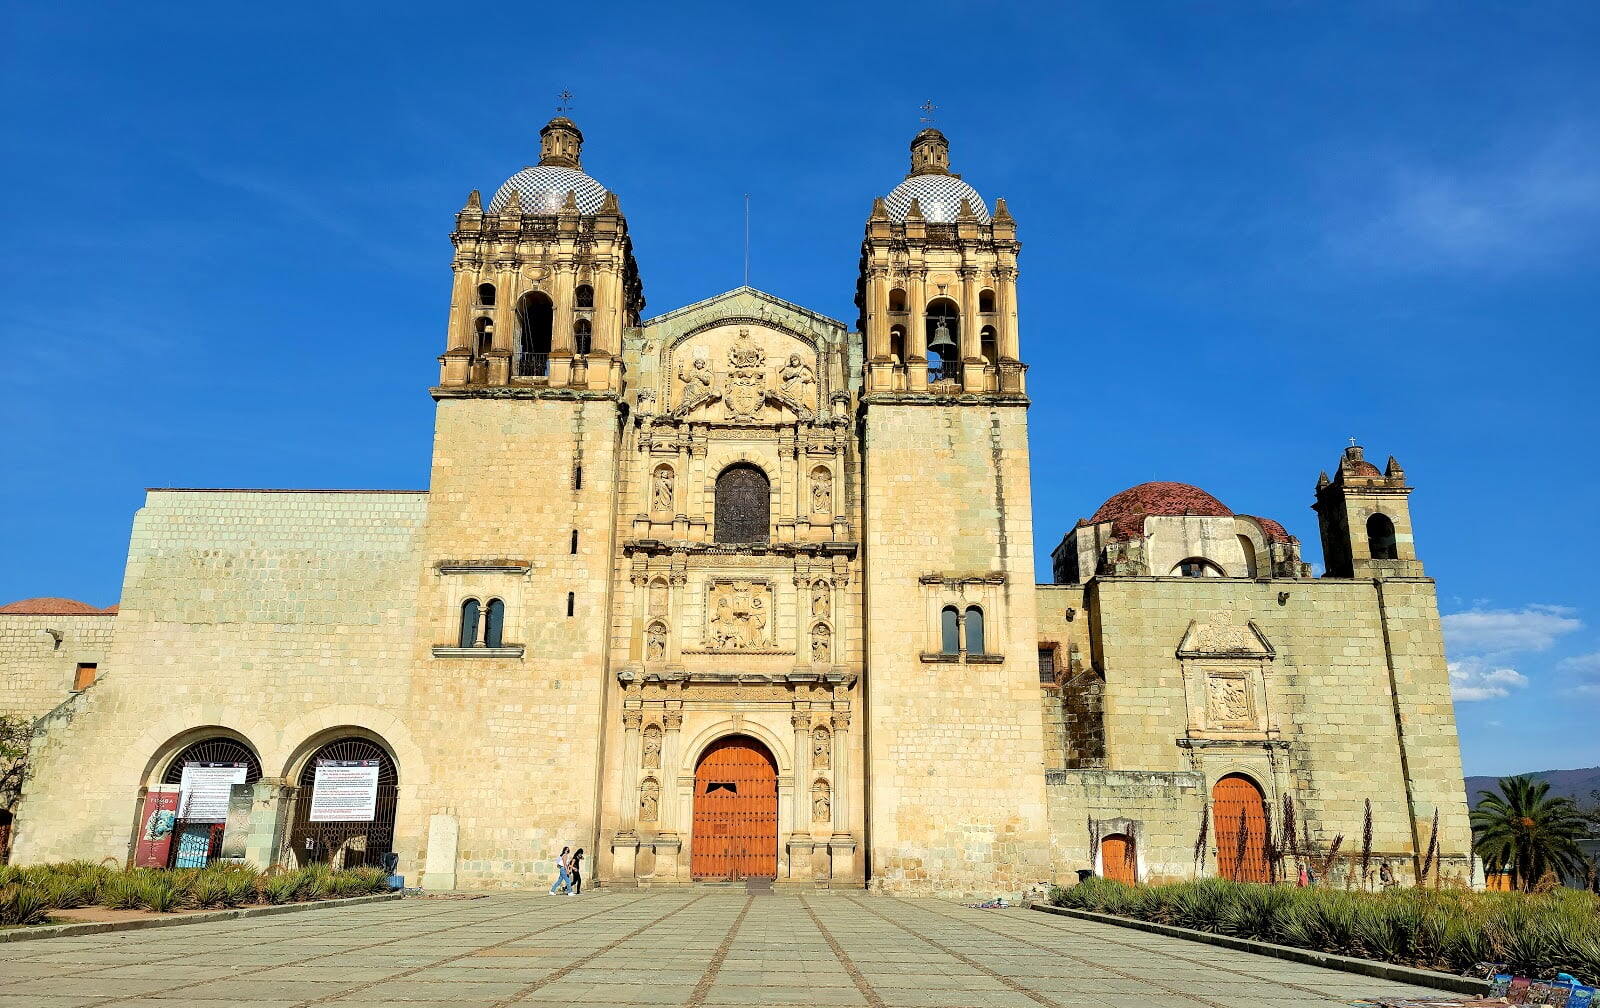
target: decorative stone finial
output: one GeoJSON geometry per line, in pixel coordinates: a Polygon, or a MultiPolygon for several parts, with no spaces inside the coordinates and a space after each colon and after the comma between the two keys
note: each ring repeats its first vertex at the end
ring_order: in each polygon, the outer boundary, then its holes
{"type": "Polygon", "coordinates": [[[905,217],[906,221],[916,221],[921,222],[925,221],[918,197],[913,197],[905,217]]]}
{"type": "Polygon", "coordinates": [[[1385,471],[1385,476],[1389,482],[1397,484],[1403,484],[1405,479],[1404,470],[1392,454],[1388,459],[1385,471]]]}
{"type": "Polygon", "coordinates": [[[1009,213],[1005,199],[1001,197],[996,200],[995,212],[992,219],[996,222],[1015,223],[1012,217],[1009,213]]]}
{"type": "Polygon", "coordinates": [[[977,216],[969,199],[963,198],[960,202],[957,215],[957,219],[963,221],[975,221],[977,216]]]}
{"type": "Polygon", "coordinates": [[[541,156],[538,164],[576,169],[582,168],[580,159],[583,136],[575,124],[565,116],[557,116],[540,130],[541,144],[541,156]]]}
{"type": "Polygon", "coordinates": [[[911,168],[906,177],[928,174],[950,174],[949,147],[948,141],[938,129],[928,127],[919,132],[911,143],[911,168]]]}
{"type": "Polygon", "coordinates": [[[1331,480],[1327,472],[1324,469],[1319,475],[1316,486],[1317,491],[1323,490],[1331,484],[1331,480]]]}
{"type": "Polygon", "coordinates": [[[599,213],[606,214],[619,214],[620,211],[618,199],[615,193],[608,190],[605,195],[600,206],[599,213]]]}
{"type": "Polygon", "coordinates": [[[510,196],[503,208],[501,212],[510,215],[521,215],[523,207],[520,189],[512,187],[510,196]]]}
{"type": "Polygon", "coordinates": [[[880,196],[874,198],[871,213],[869,219],[874,220],[884,220],[888,219],[888,215],[884,198],[880,196]]]}
{"type": "Polygon", "coordinates": [[[475,189],[470,192],[465,206],[463,209],[469,211],[481,209],[481,194],[479,190],[475,189]]]}
{"type": "Polygon", "coordinates": [[[567,192],[560,209],[560,214],[565,215],[571,214],[575,216],[578,212],[578,206],[575,191],[570,189],[567,192]]]}

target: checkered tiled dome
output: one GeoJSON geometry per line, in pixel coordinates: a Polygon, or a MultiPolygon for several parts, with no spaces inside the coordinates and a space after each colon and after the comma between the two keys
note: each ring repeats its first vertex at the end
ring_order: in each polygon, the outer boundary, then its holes
{"type": "Polygon", "coordinates": [[[554,214],[559,212],[568,191],[574,191],[579,212],[583,214],[593,214],[599,210],[607,192],[604,186],[580,170],[552,165],[538,165],[523,168],[504,183],[495,194],[488,207],[488,212],[499,212],[509,202],[513,191],[519,191],[524,212],[534,214],[554,214]]]}
{"type": "Polygon", "coordinates": [[[885,199],[885,207],[895,221],[904,221],[913,198],[917,199],[923,217],[930,223],[955,223],[963,199],[967,200],[979,221],[986,224],[991,222],[990,214],[983,198],[973,187],[955,176],[943,174],[922,174],[911,176],[897,186],[885,199]]]}

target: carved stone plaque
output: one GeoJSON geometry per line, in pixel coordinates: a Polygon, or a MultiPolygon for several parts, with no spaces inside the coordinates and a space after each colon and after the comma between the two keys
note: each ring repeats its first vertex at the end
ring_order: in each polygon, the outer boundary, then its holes
{"type": "Polygon", "coordinates": [[[706,648],[718,651],[737,651],[770,649],[773,638],[773,590],[767,581],[713,581],[708,596],[706,634],[706,648]]]}
{"type": "Polygon", "coordinates": [[[1254,727],[1256,719],[1249,687],[1243,676],[1211,675],[1207,677],[1207,707],[1208,719],[1212,724],[1223,727],[1254,727]]]}
{"type": "Polygon", "coordinates": [[[766,390],[766,351],[752,341],[748,329],[741,328],[736,343],[729,349],[727,378],[724,395],[730,414],[736,419],[751,419],[764,403],[766,390]]]}

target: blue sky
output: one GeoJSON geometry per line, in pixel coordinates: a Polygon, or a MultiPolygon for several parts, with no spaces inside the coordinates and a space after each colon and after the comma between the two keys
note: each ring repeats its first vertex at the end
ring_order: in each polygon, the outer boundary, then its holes
{"type": "Polygon", "coordinates": [[[957,169],[987,197],[1007,196],[1023,237],[1022,346],[1031,367],[1035,518],[1041,560],[1074,520],[1126,485],[1157,477],[1201,484],[1237,510],[1278,517],[1318,556],[1312,485],[1354,435],[1380,465],[1393,452],[1408,470],[1420,553],[1441,588],[1468,773],[1600,764],[1593,728],[1600,695],[1595,377],[1600,229],[1600,10],[1593,4],[1309,4],[763,5],[209,5],[10,4],[0,52],[0,167],[3,492],[0,496],[0,599],[61,594],[105,605],[117,600],[129,526],[146,486],[423,487],[449,280],[449,227],[469,188],[491,189],[537,154],[537,132],[564,87],[586,136],[585,167],[622,197],[654,315],[739,284],[742,194],[753,199],[753,284],[850,322],[858,242],[871,199],[900,180],[921,102],[935,100],[957,169]]]}

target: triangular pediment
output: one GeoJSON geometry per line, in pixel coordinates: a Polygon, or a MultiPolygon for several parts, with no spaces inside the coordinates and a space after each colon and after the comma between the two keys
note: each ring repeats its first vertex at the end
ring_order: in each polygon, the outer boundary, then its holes
{"type": "Polygon", "coordinates": [[[1177,656],[1181,658],[1274,658],[1275,651],[1253,620],[1241,625],[1225,618],[1203,620],[1199,619],[1192,620],[1178,646],[1177,656]]]}
{"type": "Polygon", "coordinates": [[[642,326],[647,329],[666,328],[674,330],[688,330],[718,319],[735,318],[754,318],[768,320],[786,328],[802,331],[832,330],[841,333],[848,329],[843,322],[748,286],[741,286],[715,296],[674,310],[644,321],[642,326]]]}

